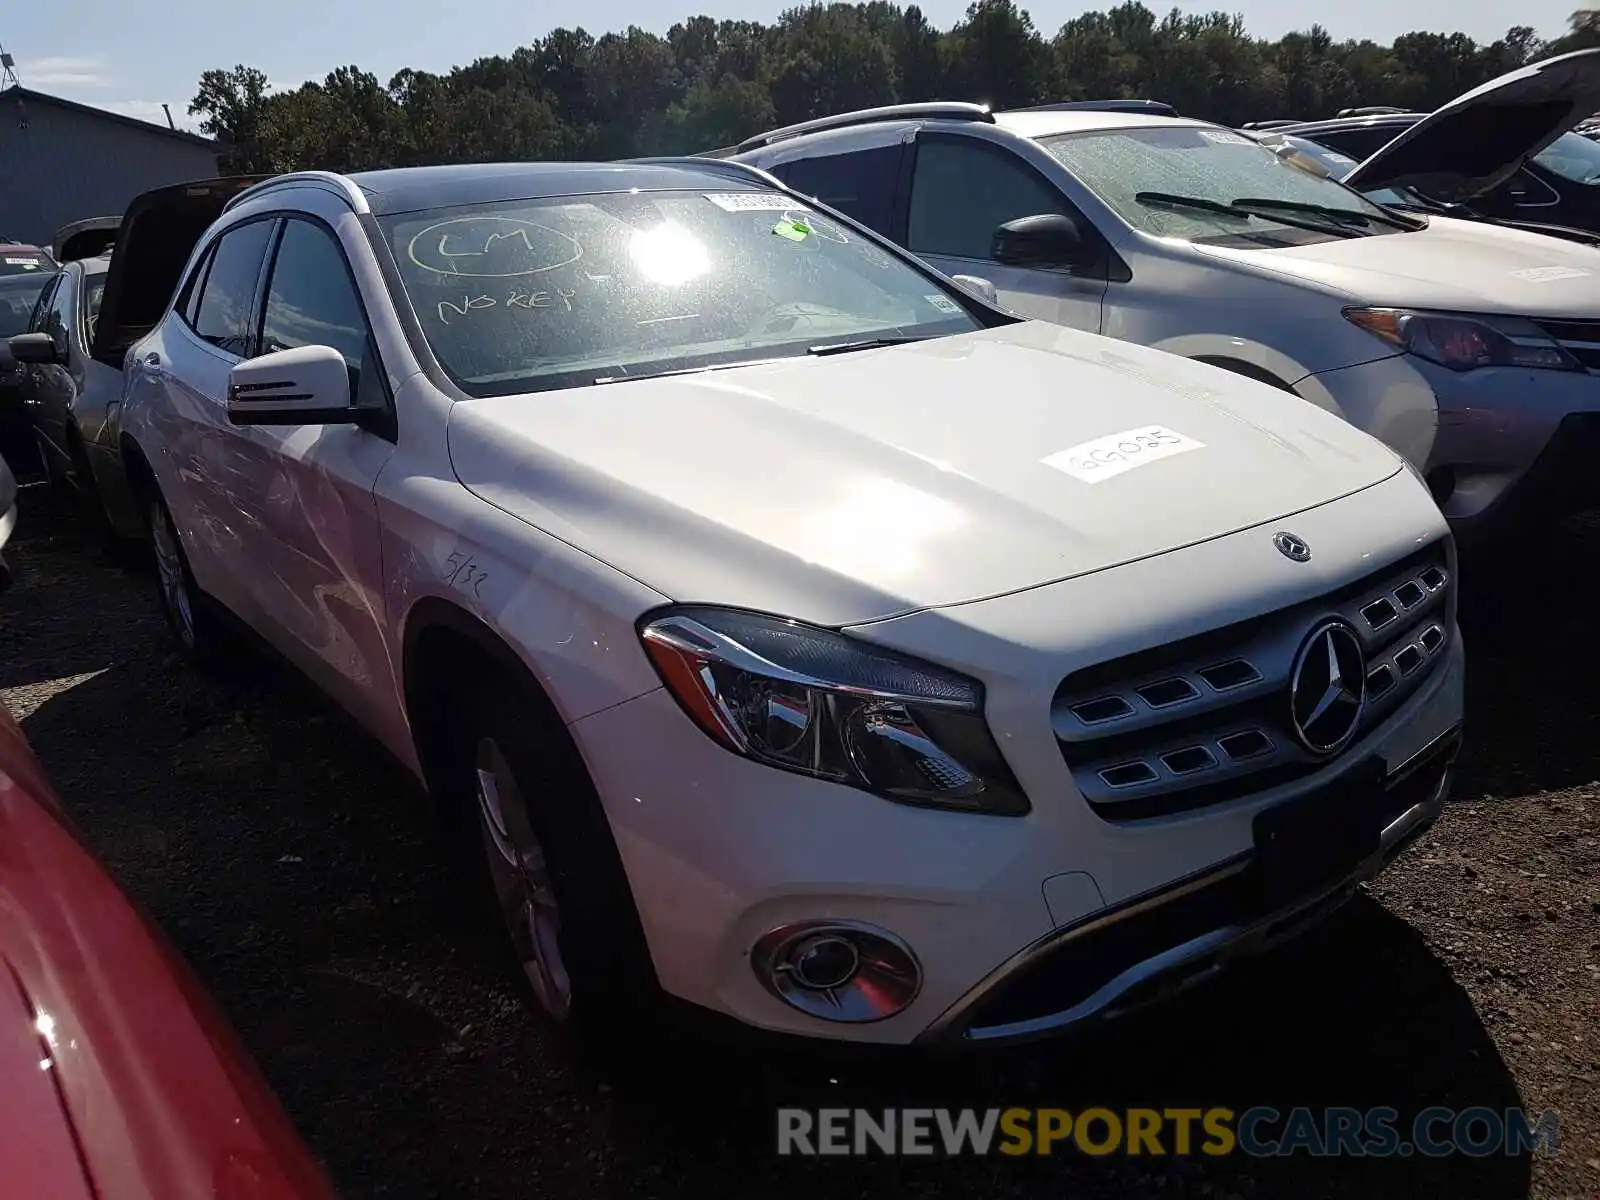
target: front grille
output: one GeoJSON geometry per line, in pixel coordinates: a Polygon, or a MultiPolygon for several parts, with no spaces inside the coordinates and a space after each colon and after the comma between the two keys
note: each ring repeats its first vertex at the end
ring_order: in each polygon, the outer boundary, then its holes
{"type": "Polygon", "coordinates": [[[1569,354],[1590,371],[1600,371],[1600,322],[1589,320],[1543,320],[1536,323],[1565,349],[1569,354]]]}
{"type": "Polygon", "coordinates": [[[1052,704],[1052,723],[1060,749],[1082,795],[1097,814],[1111,821],[1141,820],[1225,802],[1313,775],[1330,762],[1302,746],[1293,729],[1289,697],[1295,658],[1313,628],[1332,616],[1348,622],[1362,642],[1367,662],[1367,700],[1352,745],[1373,731],[1413,694],[1443,660],[1451,621],[1447,540],[1442,539],[1333,593],[1215,631],[1083,669],[1062,681],[1052,704]]]}

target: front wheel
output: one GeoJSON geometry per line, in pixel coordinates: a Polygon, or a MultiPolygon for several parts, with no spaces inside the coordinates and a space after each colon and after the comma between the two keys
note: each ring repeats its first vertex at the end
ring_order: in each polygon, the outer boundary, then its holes
{"type": "Polygon", "coordinates": [[[585,1048],[615,1062],[613,1054],[659,1024],[658,990],[631,890],[604,811],[574,747],[547,723],[555,718],[519,688],[475,685],[462,689],[451,719],[455,729],[450,807],[461,816],[462,850],[478,861],[475,871],[490,921],[504,932],[499,941],[526,984],[534,1008],[585,1048]]]}
{"type": "Polygon", "coordinates": [[[493,736],[481,737],[475,756],[475,794],[479,827],[495,902],[515,955],[539,1008],[556,1023],[566,1023],[572,1009],[572,983],[562,950],[562,919],[545,850],[533,827],[526,800],[503,749],[493,736]]]}

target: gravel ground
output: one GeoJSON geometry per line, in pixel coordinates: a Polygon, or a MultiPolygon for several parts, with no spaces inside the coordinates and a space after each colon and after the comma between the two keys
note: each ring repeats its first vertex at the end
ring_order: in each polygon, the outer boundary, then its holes
{"type": "Polygon", "coordinates": [[[1453,806],[1436,831],[1322,929],[1165,1009],[1079,1041],[956,1061],[835,1062],[692,1045],[667,1052],[637,1082],[609,1082],[577,1063],[520,1008],[517,986],[450,912],[451,883],[433,853],[427,804],[401,769],[287,671],[265,665],[227,686],[195,676],[170,652],[148,575],[116,568],[40,487],[27,488],[11,558],[19,580],[0,606],[0,694],[21,722],[88,840],[190,959],[252,1048],[304,1134],[349,1197],[1170,1197],[1265,1199],[1600,1196],[1600,723],[1588,564],[1600,559],[1600,530],[1564,533],[1524,596],[1506,588],[1473,603],[1468,747],[1453,806]],[[1561,1146],[1555,1157],[1127,1161],[1107,1159],[797,1161],[772,1154],[773,1106],[810,1105],[1292,1106],[1558,1108],[1561,1146]]]}

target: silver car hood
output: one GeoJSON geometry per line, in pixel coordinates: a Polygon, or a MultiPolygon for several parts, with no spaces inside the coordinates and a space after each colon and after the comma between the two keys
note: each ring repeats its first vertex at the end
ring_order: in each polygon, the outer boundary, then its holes
{"type": "Polygon", "coordinates": [[[1276,520],[1376,484],[1401,468],[1395,453],[1330,414],[1278,389],[1161,352],[1036,321],[900,347],[742,366],[736,369],[457,403],[450,414],[449,447],[456,474],[470,491],[675,599],[736,605],[828,624],[842,624],[979,599],[1095,571],[1276,520]],[[1062,453],[1106,438],[1130,440],[1158,425],[1168,432],[1127,455],[1143,464],[1110,472],[1062,453]]]}
{"type": "Polygon", "coordinates": [[[1342,182],[1361,191],[1387,187],[1410,187],[1446,200],[1461,201],[1494,189],[1563,134],[1600,109],[1600,48],[1560,56],[1505,74],[1453,100],[1404,131],[1351,172],[1342,182]]]}
{"type": "Polygon", "coordinates": [[[1432,216],[1426,229],[1263,250],[1194,244],[1195,253],[1227,261],[1252,272],[1296,279],[1356,303],[1541,317],[1600,318],[1600,252],[1594,247],[1491,223],[1432,216]]]}

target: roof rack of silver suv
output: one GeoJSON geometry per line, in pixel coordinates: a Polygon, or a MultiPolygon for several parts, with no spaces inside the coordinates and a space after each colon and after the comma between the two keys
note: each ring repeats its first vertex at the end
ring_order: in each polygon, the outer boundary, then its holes
{"type": "Polygon", "coordinates": [[[1346,108],[1338,111],[1337,117],[1342,119],[1346,118],[1391,115],[1402,115],[1409,114],[1410,110],[1389,106],[1366,106],[1360,107],[1346,108]]]}
{"type": "Polygon", "coordinates": [[[1160,116],[1179,116],[1177,110],[1170,104],[1156,100],[1123,98],[1119,99],[1085,100],[1062,101],[1029,106],[1008,111],[1021,112],[1070,111],[1097,111],[1130,113],[1160,116]]]}
{"type": "Polygon", "coordinates": [[[878,122],[921,119],[978,121],[993,123],[994,117],[988,106],[964,102],[917,102],[879,107],[818,118],[773,130],[745,140],[736,147],[736,153],[742,153],[769,145],[775,142],[812,133],[878,122]]]}
{"type": "Polygon", "coordinates": [[[356,213],[363,214],[371,212],[365,194],[347,177],[333,172],[317,170],[308,170],[275,176],[244,190],[233,197],[224,207],[226,211],[266,191],[296,184],[317,186],[335,192],[347,201],[356,213]]]}

